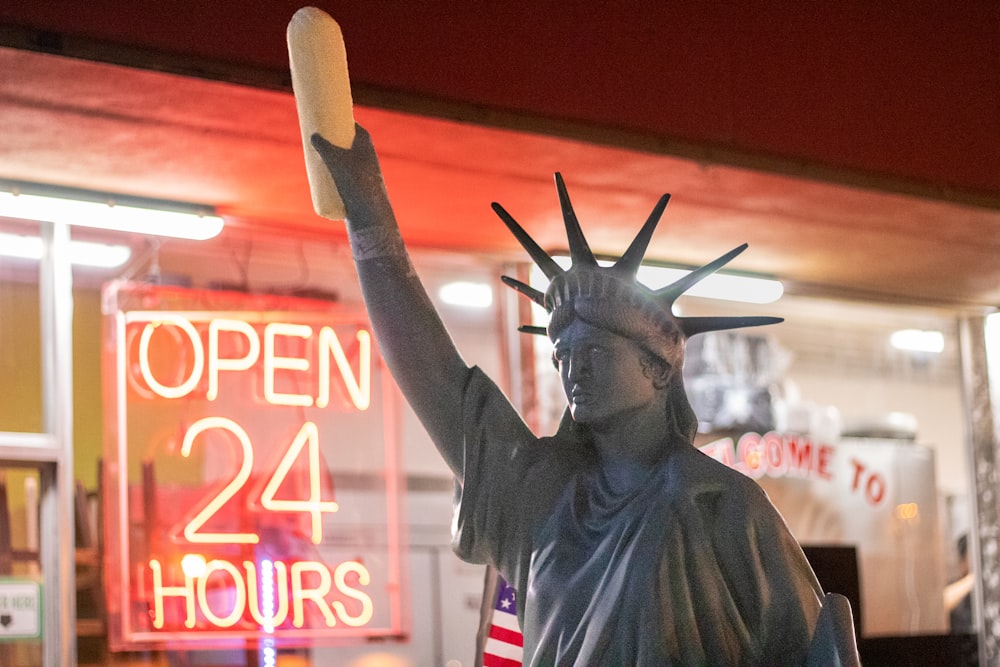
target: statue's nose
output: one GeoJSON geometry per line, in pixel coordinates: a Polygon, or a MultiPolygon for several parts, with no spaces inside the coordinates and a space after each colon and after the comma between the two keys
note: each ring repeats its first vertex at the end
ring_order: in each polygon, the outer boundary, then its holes
{"type": "Polygon", "coordinates": [[[570,380],[577,380],[587,376],[589,372],[589,363],[584,353],[574,353],[569,355],[568,363],[569,365],[567,376],[570,380]]]}

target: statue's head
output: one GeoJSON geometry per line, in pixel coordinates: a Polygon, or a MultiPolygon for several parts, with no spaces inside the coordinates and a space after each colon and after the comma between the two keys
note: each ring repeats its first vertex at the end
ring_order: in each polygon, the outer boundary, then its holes
{"type": "Polygon", "coordinates": [[[693,417],[683,389],[681,372],[685,342],[688,337],[703,332],[775,323],[782,319],[771,317],[678,317],[671,311],[674,301],[703,278],[718,270],[746,248],[744,244],[664,288],[652,290],[638,282],[636,276],[649,242],[669,199],[669,194],[661,197],[638,234],[620,259],[610,267],[599,266],[582,232],[561,177],[557,172],[555,179],[565,223],[572,265],[565,270],[533,240],[503,207],[494,202],[493,208],[550,281],[548,288],[542,292],[520,281],[504,276],[503,281],[545,309],[550,314],[547,327],[522,326],[521,331],[546,335],[555,342],[570,324],[578,320],[634,341],[646,353],[666,367],[668,407],[675,410],[675,418],[681,431],[692,436],[693,417]]]}

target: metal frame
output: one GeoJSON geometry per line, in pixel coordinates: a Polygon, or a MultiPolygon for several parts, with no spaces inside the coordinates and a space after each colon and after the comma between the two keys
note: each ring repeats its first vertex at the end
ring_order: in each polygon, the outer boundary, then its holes
{"type": "Polygon", "coordinates": [[[44,584],[42,588],[43,664],[48,667],[76,664],[75,607],[75,527],[74,523],[72,330],[73,308],[71,263],[69,259],[69,227],[65,224],[41,224],[44,249],[39,276],[40,317],[41,321],[43,434],[0,432],[0,465],[36,468],[40,477],[40,560],[44,584]]]}
{"type": "MultiPolygon", "coordinates": [[[[71,264],[68,257],[70,233],[66,224],[43,224],[42,233],[45,250],[40,266],[39,287],[41,319],[44,434],[0,432],[0,465],[36,468],[40,475],[40,556],[43,575],[43,665],[54,667],[76,663],[75,604],[73,437],[72,366],[72,327],[73,309],[71,264]]],[[[970,466],[976,502],[975,527],[971,549],[979,580],[975,590],[975,606],[979,615],[980,663],[991,664],[1000,653],[1000,554],[1000,507],[997,494],[998,464],[995,408],[990,397],[984,333],[985,319],[981,316],[960,317],[963,381],[969,437],[970,466]]],[[[504,304],[509,319],[511,304],[504,304]]]]}
{"type": "Polygon", "coordinates": [[[973,589],[973,608],[977,619],[979,663],[983,665],[995,664],[1000,651],[1000,552],[1000,509],[997,492],[998,486],[996,416],[996,408],[991,397],[985,333],[985,316],[968,315],[959,318],[963,394],[967,424],[970,479],[974,502],[973,528],[970,532],[970,554],[977,581],[973,589]]]}

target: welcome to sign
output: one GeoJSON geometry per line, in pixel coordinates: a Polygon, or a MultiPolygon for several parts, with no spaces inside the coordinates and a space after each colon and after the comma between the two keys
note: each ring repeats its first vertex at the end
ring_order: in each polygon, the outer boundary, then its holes
{"type": "Polygon", "coordinates": [[[393,436],[395,393],[378,357],[365,316],[359,311],[324,301],[113,282],[104,290],[105,462],[105,526],[109,636],[113,650],[185,645],[228,645],[265,640],[271,646],[400,635],[404,632],[399,530],[399,471],[397,447],[393,436]]]}

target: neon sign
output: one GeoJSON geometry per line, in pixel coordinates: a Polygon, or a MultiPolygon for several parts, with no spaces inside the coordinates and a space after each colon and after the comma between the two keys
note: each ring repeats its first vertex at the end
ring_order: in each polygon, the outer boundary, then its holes
{"type": "Polygon", "coordinates": [[[816,441],[804,435],[782,433],[771,431],[762,435],[752,432],[745,433],[737,440],[727,437],[700,446],[701,451],[732,468],[756,480],[764,478],[795,478],[830,482],[838,478],[850,478],[848,493],[862,496],[869,506],[878,507],[887,500],[887,476],[851,455],[842,465],[837,465],[837,448],[833,445],[816,441]]]}
{"type": "Polygon", "coordinates": [[[398,461],[391,432],[395,394],[381,368],[366,319],[357,311],[321,301],[120,283],[105,288],[105,518],[109,640],[114,651],[183,644],[210,646],[266,641],[269,647],[355,638],[398,636],[404,632],[398,518],[398,461]]]}
{"type": "Polygon", "coordinates": [[[835,449],[831,445],[815,441],[805,436],[772,432],[762,435],[752,432],[745,433],[734,443],[732,438],[724,438],[699,447],[703,452],[754,479],[758,479],[765,475],[772,477],[796,477],[809,479],[830,480],[832,476],[831,465],[835,449]]]}

